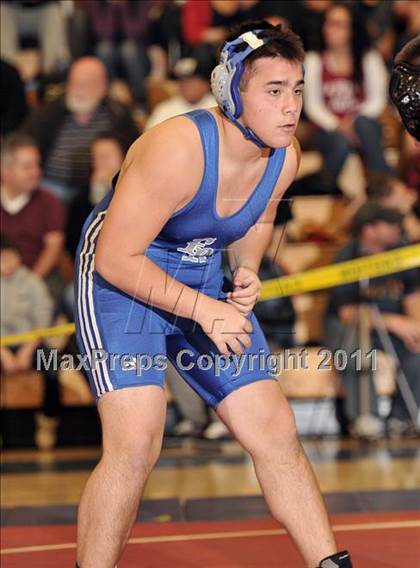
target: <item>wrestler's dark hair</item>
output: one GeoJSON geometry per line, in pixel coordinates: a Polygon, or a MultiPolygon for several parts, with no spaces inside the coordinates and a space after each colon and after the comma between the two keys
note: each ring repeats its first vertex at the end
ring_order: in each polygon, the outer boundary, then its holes
{"type": "MultiPolygon", "coordinates": [[[[344,8],[350,16],[351,20],[351,36],[350,40],[351,44],[351,53],[353,68],[352,79],[359,84],[363,84],[363,68],[362,66],[364,54],[371,48],[371,42],[364,19],[357,4],[349,1],[338,1],[332,3],[327,9],[325,14],[327,14],[338,7],[344,8]]],[[[322,46],[320,51],[324,51],[326,47],[324,38],[322,36],[321,41],[322,46]]]]}
{"type": "Polygon", "coordinates": [[[404,46],[397,54],[394,61],[395,65],[403,63],[406,63],[417,66],[420,66],[420,34],[406,44],[404,46]]]}
{"type": "MultiPolygon", "coordinates": [[[[250,71],[254,62],[259,59],[280,57],[289,61],[293,61],[303,63],[305,55],[303,44],[301,38],[288,27],[282,24],[274,26],[265,20],[254,20],[235,25],[230,31],[225,41],[233,41],[242,34],[249,31],[262,30],[257,36],[263,39],[269,38],[269,42],[253,51],[246,59],[244,63],[244,73],[241,82],[241,89],[245,88],[250,75],[250,71]]],[[[240,52],[247,48],[246,42],[237,46],[236,52],[240,52]]]]}

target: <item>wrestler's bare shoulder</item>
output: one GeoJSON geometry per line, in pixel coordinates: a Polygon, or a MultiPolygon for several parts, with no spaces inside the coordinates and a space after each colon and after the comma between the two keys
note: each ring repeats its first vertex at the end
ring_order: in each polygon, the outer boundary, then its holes
{"type": "Polygon", "coordinates": [[[188,173],[192,174],[195,169],[202,173],[203,165],[203,153],[201,145],[200,134],[197,127],[191,119],[183,116],[177,116],[159,124],[142,134],[130,147],[123,164],[123,171],[134,162],[142,162],[147,161],[149,168],[159,168],[172,169],[178,172],[188,166],[188,173]]]}
{"type": "Polygon", "coordinates": [[[147,196],[151,201],[148,206],[150,208],[152,202],[162,209],[166,208],[168,215],[180,209],[192,199],[200,186],[204,169],[204,160],[201,140],[199,131],[193,121],[183,116],[178,116],[159,124],[142,135],[133,143],[128,152],[123,163],[116,188],[116,195],[119,200],[124,193],[126,199],[138,200],[147,196]]]}

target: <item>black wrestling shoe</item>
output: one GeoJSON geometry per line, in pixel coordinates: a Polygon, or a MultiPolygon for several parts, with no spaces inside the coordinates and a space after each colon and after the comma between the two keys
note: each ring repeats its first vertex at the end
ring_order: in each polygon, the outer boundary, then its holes
{"type": "Polygon", "coordinates": [[[319,564],[318,568],[352,568],[352,562],[348,551],[342,551],[335,554],[325,558],[319,564]]]}

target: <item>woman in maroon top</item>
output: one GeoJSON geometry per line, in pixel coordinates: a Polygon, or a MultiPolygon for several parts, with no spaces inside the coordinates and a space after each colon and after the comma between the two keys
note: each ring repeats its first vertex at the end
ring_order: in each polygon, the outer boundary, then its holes
{"type": "Polygon", "coordinates": [[[308,116],[318,128],[315,138],[315,145],[323,155],[325,179],[327,184],[335,185],[339,174],[349,153],[355,150],[359,151],[364,159],[368,171],[379,173],[388,173],[390,169],[385,160],[382,145],[381,128],[377,119],[386,107],[388,75],[380,54],[376,50],[370,49],[368,35],[356,7],[346,4],[336,3],[327,10],[323,31],[324,49],[319,53],[309,52],[305,61],[307,82],[310,87],[305,94],[305,109],[308,116]]]}

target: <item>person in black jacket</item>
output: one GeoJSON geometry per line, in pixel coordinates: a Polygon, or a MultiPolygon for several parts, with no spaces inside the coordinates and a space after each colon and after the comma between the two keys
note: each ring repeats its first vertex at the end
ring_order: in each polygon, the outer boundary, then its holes
{"type": "Polygon", "coordinates": [[[32,113],[23,129],[36,140],[41,152],[44,171],[43,187],[51,191],[67,204],[71,203],[83,187],[88,186],[90,162],[89,148],[93,140],[104,131],[114,132],[122,142],[126,151],[139,134],[138,130],[128,109],[119,103],[111,100],[107,97],[108,85],[107,74],[104,66],[99,59],[92,57],[84,57],[75,61],[71,66],[65,88],[64,96],[46,104],[32,113]]]}
{"type": "Polygon", "coordinates": [[[57,0],[3,0],[0,4],[0,40],[2,57],[13,65],[17,64],[22,39],[35,39],[39,48],[41,72],[49,74],[68,65],[70,57],[66,28],[67,20],[63,3],[57,0]]]}
{"type": "MultiPolygon", "coordinates": [[[[383,342],[384,329],[387,333],[407,382],[418,407],[420,400],[420,326],[418,316],[420,312],[420,287],[419,268],[407,270],[334,287],[331,291],[324,324],[325,344],[333,354],[340,350],[347,361],[339,372],[346,391],[344,414],[341,419],[355,437],[380,437],[384,431],[384,425],[379,417],[378,401],[373,381],[370,376],[370,413],[372,417],[368,425],[361,417],[360,377],[362,369],[361,362],[356,361],[358,351],[361,351],[360,338],[354,326],[359,322],[361,304],[369,305],[372,357],[376,357],[376,350],[390,349],[388,344],[383,342]],[[381,325],[376,321],[374,307],[378,310],[381,316],[381,325]]],[[[337,253],[336,262],[342,262],[398,248],[406,244],[401,236],[401,224],[403,216],[398,210],[385,208],[369,200],[356,214],[353,221],[353,239],[337,253]]],[[[389,435],[395,437],[414,434],[416,426],[413,422],[399,385],[392,399],[392,405],[386,426],[389,435]]],[[[375,364],[368,360],[369,366],[374,370],[375,364]]]]}

